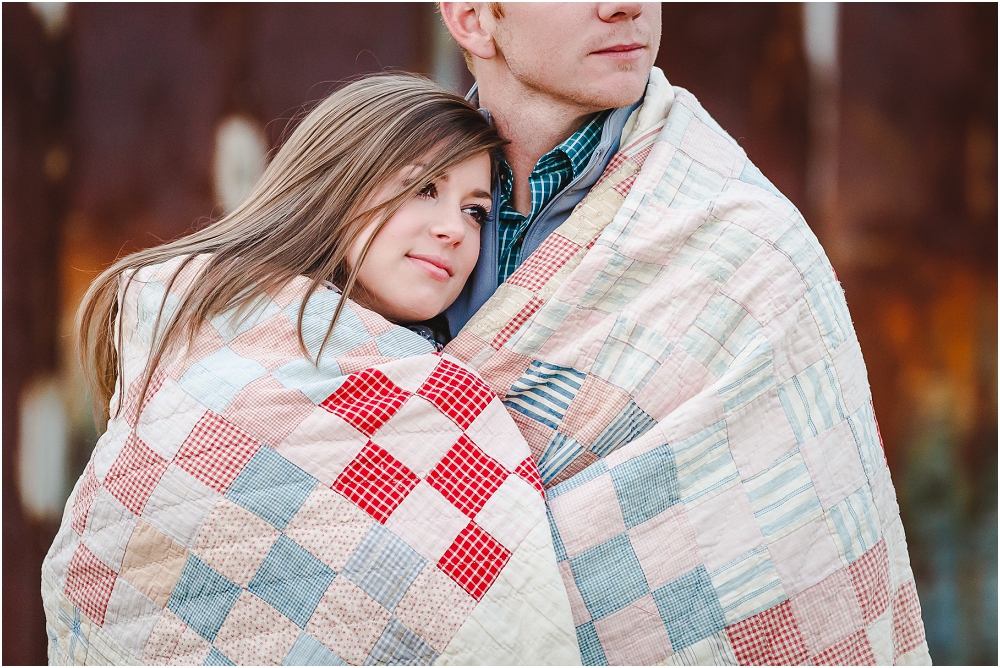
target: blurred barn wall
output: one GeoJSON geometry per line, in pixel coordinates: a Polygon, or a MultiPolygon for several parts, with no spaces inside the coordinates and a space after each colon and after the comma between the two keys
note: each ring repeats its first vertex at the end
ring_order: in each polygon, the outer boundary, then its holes
{"type": "MultiPolygon", "coordinates": [[[[937,663],[997,663],[997,9],[995,5],[847,5],[804,9],[801,5],[664,4],[660,65],[672,83],[690,89],[767,175],[804,213],[824,245],[844,286],[870,373],[874,404],[900,501],[933,657],[937,663]]],[[[443,39],[433,5],[380,3],[215,5],[83,4],[45,13],[24,4],[3,4],[3,662],[25,664],[46,662],[38,571],[58,521],[59,507],[88,458],[97,434],[72,346],[72,315],[90,280],[117,256],[176,236],[222,213],[228,185],[252,179],[260,154],[275,147],[305,102],[318,100],[346,78],[391,67],[421,72],[462,91],[472,82],[455,47],[443,39]],[[63,442],[41,436],[64,424],[63,442]]]]}

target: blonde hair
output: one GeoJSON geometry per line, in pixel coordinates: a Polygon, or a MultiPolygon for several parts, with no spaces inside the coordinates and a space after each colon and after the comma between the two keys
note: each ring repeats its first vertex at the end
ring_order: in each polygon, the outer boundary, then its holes
{"type": "MultiPolygon", "coordinates": [[[[209,254],[170,318],[161,324],[164,312],[162,302],[139,397],[140,407],[151,377],[166,351],[185,338],[190,345],[203,321],[234,308],[237,317],[245,316],[265,293],[274,294],[300,275],[312,279],[305,298],[306,302],[327,279],[339,286],[343,294],[316,358],[317,362],[331,336],[344,303],[356,282],[358,270],[382,224],[427,183],[472,157],[488,152],[495,164],[503,140],[474,107],[422,77],[395,74],[373,76],[349,84],[321,101],[296,127],[242,203],[222,219],[188,236],[120,258],[91,284],[78,311],[79,352],[97,409],[107,418],[116,383],[124,396],[123,366],[115,342],[121,335],[121,324],[116,332],[119,286],[124,279],[126,291],[138,269],[182,257],[165,288],[168,294],[179,276],[197,255],[209,254]],[[405,167],[415,165],[421,171],[383,202],[373,199],[405,167]],[[365,227],[379,215],[382,220],[364,244],[358,263],[349,268],[346,254],[365,227]]],[[[297,324],[300,348],[309,356],[302,335],[303,304],[297,324]]]]}

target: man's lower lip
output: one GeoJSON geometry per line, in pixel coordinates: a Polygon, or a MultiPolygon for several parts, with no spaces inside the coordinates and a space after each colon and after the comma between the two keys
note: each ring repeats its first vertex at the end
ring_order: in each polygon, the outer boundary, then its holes
{"type": "Polygon", "coordinates": [[[607,56],[615,58],[623,58],[621,59],[635,58],[639,56],[643,50],[642,46],[637,48],[618,51],[610,51],[612,50],[594,52],[595,55],[607,56]]]}
{"type": "Polygon", "coordinates": [[[405,257],[427,273],[431,277],[438,281],[447,282],[451,277],[445,270],[427,261],[409,256],[405,257]]]}

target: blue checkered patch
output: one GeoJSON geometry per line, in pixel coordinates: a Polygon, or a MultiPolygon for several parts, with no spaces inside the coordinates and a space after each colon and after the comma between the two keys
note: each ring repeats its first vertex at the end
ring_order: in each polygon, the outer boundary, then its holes
{"type": "Polygon", "coordinates": [[[270,448],[262,446],[240,473],[225,494],[228,499],[250,510],[283,531],[316,485],[318,481],[270,448]]]}
{"type": "Polygon", "coordinates": [[[336,576],[334,571],[286,536],[280,535],[259,569],[247,587],[248,591],[260,597],[302,628],[306,625],[323,595],[336,576]]]}
{"type": "Polygon", "coordinates": [[[439,655],[416,634],[408,629],[397,619],[393,617],[372,649],[363,665],[431,665],[439,655]]]}
{"type": "Polygon", "coordinates": [[[565,561],[568,557],[565,547],[551,513],[550,508],[546,504],[546,515],[552,536],[557,562],[565,561]]]}
{"type": "Polygon", "coordinates": [[[347,562],[342,573],[376,601],[391,612],[402,598],[411,584],[426,564],[426,560],[388,530],[379,524],[374,524],[347,562]]]}
{"type": "Polygon", "coordinates": [[[621,534],[585,552],[569,559],[575,582],[593,619],[600,619],[613,613],[649,593],[649,587],[626,534],[621,534]]]}
{"type": "Polygon", "coordinates": [[[576,628],[577,637],[581,652],[583,665],[609,665],[598,636],[594,627],[593,622],[588,622],[576,628]]]}
{"type": "Polygon", "coordinates": [[[649,452],[629,460],[611,469],[610,474],[615,488],[627,528],[632,528],[645,522],[679,501],[680,492],[673,452],[668,445],[663,445],[649,452]]]}
{"type": "Polygon", "coordinates": [[[347,665],[342,659],[328,649],[307,633],[303,631],[281,664],[287,666],[309,666],[332,665],[342,666],[347,665]]]}
{"type": "Polygon", "coordinates": [[[267,369],[257,361],[241,357],[227,347],[223,348],[193,364],[182,376],[178,382],[182,389],[196,399],[203,405],[218,413],[222,413],[235,396],[247,385],[268,373],[267,369]]]}
{"type": "Polygon", "coordinates": [[[207,666],[234,666],[237,665],[216,648],[212,647],[208,655],[202,665],[207,666]]]}
{"type": "Polygon", "coordinates": [[[726,622],[720,603],[704,566],[699,566],[687,574],[653,591],[652,595],[658,607],[673,649],[677,651],[686,647],[725,628],[726,622]]]}
{"type": "Polygon", "coordinates": [[[207,640],[212,642],[241,593],[241,588],[212,569],[194,555],[190,555],[168,602],[167,607],[182,620],[207,640]]]}

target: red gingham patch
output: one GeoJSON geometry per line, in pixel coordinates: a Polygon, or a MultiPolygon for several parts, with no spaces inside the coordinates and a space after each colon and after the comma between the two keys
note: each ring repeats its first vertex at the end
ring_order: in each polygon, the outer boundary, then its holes
{"type": "Polygon", "coordinates": [[[543,301],[534,295],[529,301],[500,331],[493,339],[490,345],[495,349],[500,349],[513,335],[544,303],[543,301]]]}
{"type": "Polygon", "coordinates": [[[780,605],[769,609],[731,626],[727,630],[737,660],[740,665],[795,665],[804,663],[809,656],[802,636],[793,615],[789,602],[787,601],[780,605]]]}
{"type": "Polygon", "coordinates": [[[914,582],[910,580],[898,588],[892,605],[894,660],[900,656],[920,646],[925,640],[925,632],[922,620],[920,607],[914,582]]]}
{"type": "Polygon", "coordinates": [[[634,184],[638,174],[638,172],[626,178],[612,187],[612,189],[624,197],[626,197],[634,184]]]}
{"type": "Polygon", "coordinates": [[[627,154],[619,150],[612,158],[606,167],[599,179],[595,184],[594,188],[600,185],[610,177],[625,161],[629,159],[627,154]]]}
{"type": "Polygon", "coordinates": [[[185,440],[174,459],[177,465],[223,495],[240,472],[261,446],[260,443],[212,411],[207,411],[185,440]]]}
{"type": "Polygon", "coordinates": [[[881,539],[876,545],[849,566],[849,571],[862,611],[865,624],[870,624],[882,615],[889,603],[890,591],[890,576],[888,558],[885,541],[881,539]]]}
{"type": "Polygon", "coordinates": [[[520,463],[515,471],[517,475],[530,484],[539,492],[543,499],[545,495],[543,483],[540,477],[540,474],[534,461],[530,456],[520,463]]]}
{"type": "MultiPolygon", "coordinates": [[[[138,379],[132,383],[128,390],[124,406],[124,413],[127,423],[134,429],[140,412],[138,404],[138,397],[142,389],[143,377],[140,375],[138,379]]],[[[145,409],[155,393],[159,390],[166,376],[162,370],[158,369],[153,373],[151,378],[145,395],[143,399],[142,409],[145,409]]]]}
{"type": "Polygon", "coordinates": [[[461,428],[466,429],[478,416],[494,397],[494,393],[475,375],[450,361],[442,359],[417,392],[421,396],[427,399],[461,428]]]}
{"type": "Polygon", "coordinates": [[[106,609],[118,575],[114,571],[105,565],[84,545],[80,544],[75,551],[67,569],[66,594],[86,615],[99,625],[103,626],[106,609]]]}
{"type": "Polygon", "coordinates": [[[353,502],[379,522],[384,523],[409,493],[420,481],[419,477],[384,449],[370,441],[348,465],[335,480],[332,488],[353,502]]]}
{"type": "Polygon", "coordinates": [[[487,501],[500,486],[509,474],[503,466],[487,455],[466,436],[462,435],[457,442],[426,477],[426,482],[436,489],[456,507],[472,518],[480,511],[487,501]]]}
{"type": "Polygon", "coordinates": [[[556,272],[576,253],[580,250],[581,246],[558,234],[554,233],[549,236],[522,264],[507,280],[508,283],[534,291],[541,289],[556,272]]]}
{"type": "Polygon", "coordinates": [[[366,370],[350,375],[343,385],[320,404],[321,407],[341,417],[359,431],[369,437],[398,411],[410,394],[397,386],[379,370],[373,369],[366,370]]]}
{"type": "Polygon", "coordinates": [[[82,477],[82,481],[73,503],[72,512],[71,528],[79,535],[83,534],[90,507],[100,487],[94,471],[94,467],[91,462],[86,468],[82,477]]]}
{"type": "Polygon", "coordinates": [[[876,660],[865,630],[863,629],[844,640],[816,655],[810,663],[814,665],[834,665],[841,666],[876,665],[876,660]]]}
{"type": "Polygon", "coordinates": [[[168,466],[168,462],[152,450],[133,432],[129,437],[105,479],[104,484],[111,494],[137,515],[141,515],[146,502],[168,466]]]}
{"type": "Polygon", "coordinates": [[[491,536],[471,521],[468,526],[462,531],[438,562],[437,567],[448,575],[476,600],[480,600],[492,584],[512,554],[491,536]]]}

